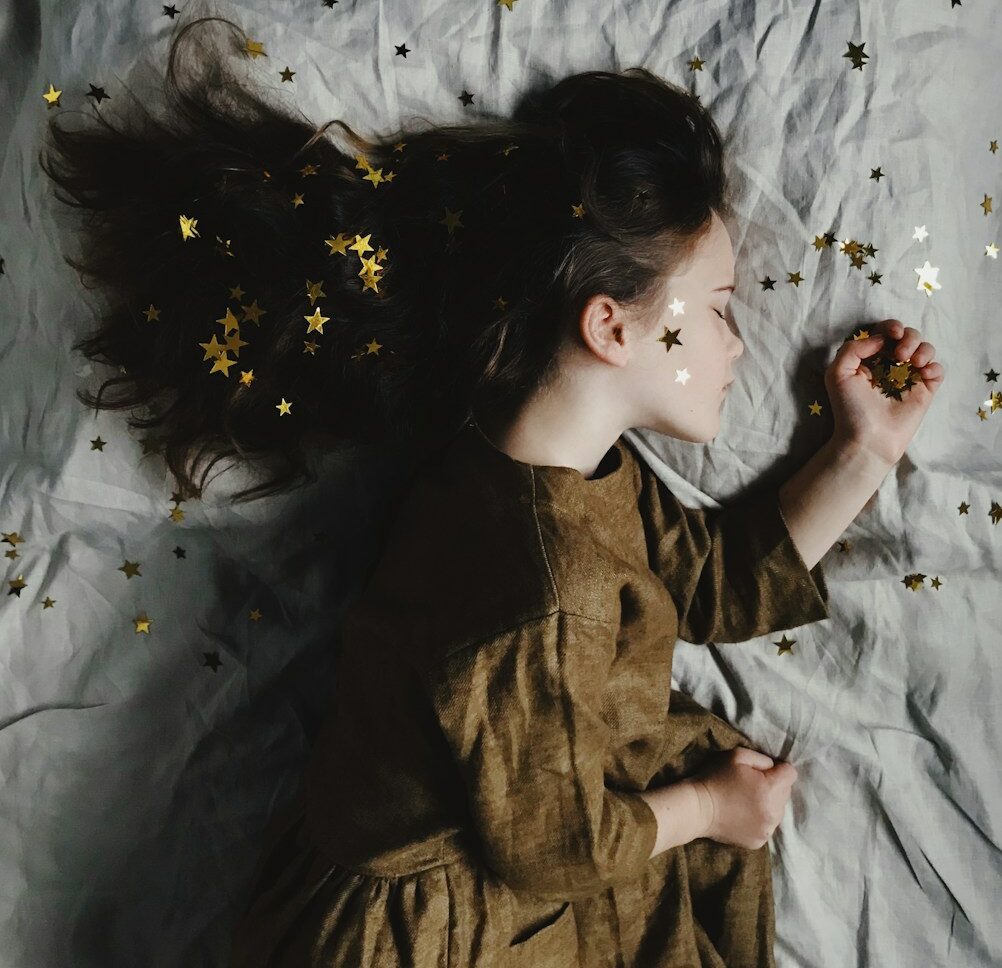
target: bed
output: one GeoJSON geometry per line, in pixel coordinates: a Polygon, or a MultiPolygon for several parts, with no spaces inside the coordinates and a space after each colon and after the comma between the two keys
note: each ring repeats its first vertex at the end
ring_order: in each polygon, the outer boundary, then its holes
{"type": "MultiPolygon", "coordinates": [[[[745,346],[715,440],[700,446],[632,429],[626,435],[685,504],[723,505],[763,478],[779,484],[831,435],[822,373],[841,341],[862,325],[892,316],[922,331],[947,369],[946,382],[907,453],[823,562],[831,594],[831,619],[792,631],[792,649],[777,649],[774,636],[736,645],[679,645],[673,683],[800,771],[782,824],[772,839],[780,968],[891,968],[920,965],[984,968],[1002,963],[1002,770],[1002,595],[1000,334],[1002,121],[997,108],[1002,30],[992,3],[904,0],[881,4],[616,0],[604,5],[517,0],[214,4],[265,46],[259,76],[317,122],[340,116],[363,131],[385,131],[418,115],[449,122],[507,108],[527,79],[642,65],[697,92],[731,138],[737,219],[731,228],[738,268],[733,314],[745,346]]],[[[291,799],[329,698],[339,622],[386,533],[382,510],[407,483],[406,458],[382,448],[322,457],[318,482],[294,494],[235,507],[228,498],[249,480],[239,467],[220,476],[200,501],[178,502],[162,465],[120,414],[85,410],[73,393],[101,374],[69,346],[87,326],[91,303],[62,257],[68,224],[35,161],[47,111],[100,110],[87,86],[124,98],[123,82],[163,57],[180,4],[19,0],[0,11],[0,532],[5,553],[0,619],[0,961],[11,968],[221,967],[269,816],[291,799]]]]}

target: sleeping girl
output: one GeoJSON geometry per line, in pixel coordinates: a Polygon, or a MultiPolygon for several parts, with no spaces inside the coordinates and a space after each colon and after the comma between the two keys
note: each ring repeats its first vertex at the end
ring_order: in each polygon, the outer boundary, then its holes
{"type": "Polygon", "coordinates": [[[295,799],[272,817],[233,937],[231,968],[573,968],[765,968],[773,965],[774,919],[769,839],[780,823],[798,772],[670,685],[675,641],[736,643],[830,617],[821,560],[904,453],[944,376],[931,345],[898,320],[877,321],[843,343],[824,374],[834,426],[830,439],[788,480],[715,511],[683,506],[622,435],[633,427],[696,443],[712,441],[744,348],[729,298],[745,279],[732,248],[724,143],[713,119],[695,97],[643,68],[579,73],[525,93],[508,117],[408,128],[369,140],[340,120],[318,127],[271,103],[230,71],[220,45],[194,43],[216,31],[237,55],[252,43],[233,22],[206,17],[186,24],[173,38],[160,117],[149,111],[71,132],[54,125],[46,172],[88,215],[79,270],[108,297],[98,328],[78,348],[115,370],[89,405],[139,410],[180,488],[197,495],[216,462],[237,459],[271,475],[237,500],[275,493],[309,479],[314,449],[396,441],[413,449],[415,468],[393,509],[384,547],[345,616],[330,706],[295,799]],[[911,367],[907,392],[883,395],[865,363],[879,353],[911,367]]]}

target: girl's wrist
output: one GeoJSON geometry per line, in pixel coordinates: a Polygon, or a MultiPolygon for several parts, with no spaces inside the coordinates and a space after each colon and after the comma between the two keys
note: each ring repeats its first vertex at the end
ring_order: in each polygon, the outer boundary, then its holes
{"type": "Polygon", "coordinates": [[[713,799],[706,785],[703,781],[693,778],[689,780],[697,796],[699,803],[699,810],[700,824],[698,837],[706,837],[712,826],[715,816],[715,807],[713,799]]]}
{"type": "Polygon", "coordinates": [[[881,454],[877,448],[868,445],[865,440],[837,435],[833,435],[830,440],[831,447],[842,459],[852,461],[860,465],[865,465],[871,476],[886,475],[898,461],[891,459],[889,455],[881,454]]]}

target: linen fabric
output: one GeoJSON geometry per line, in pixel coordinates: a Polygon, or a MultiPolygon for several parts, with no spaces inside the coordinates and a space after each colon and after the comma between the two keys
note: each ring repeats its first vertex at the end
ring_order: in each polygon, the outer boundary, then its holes
{"type": "Polygon", "coordinates": [[[753,745],[745,735],[670,685],[674,642],[736,642],[828,618],[828,591],[820,564],[808,570],[793,541],[774,490],[721,509],[695,509],[682,505],[621,436],[589,480],[575,468],[524,464],[498,449],[473,420],[419,474],[395,514],[393,537],[345,619],[332,711],[316,742],[298,797],[270,823],[245,912],[234,931],[231,967],[474,968],[532,965],[536,968],[765,968],[773,965],[774,917],[769,844],[753,851],[699,839],[651,857],[658,821],[638,792],[691,775],[716,752],[753,745]]]}

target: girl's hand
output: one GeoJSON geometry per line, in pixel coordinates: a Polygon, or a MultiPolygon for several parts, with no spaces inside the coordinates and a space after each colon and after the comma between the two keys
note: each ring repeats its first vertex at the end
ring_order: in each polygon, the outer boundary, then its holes
{"type": "Polygon", "coordinates": [[[844,342],[827,370],[824,378],[834,417],[833,439],[838,443],[862,448],[893,466],[904,454],[944,377],[944,366],[933,360],[935,349],[932,344],[922,341],[919,332],[895,319],[886,319],[872,327],[869,338],[844,342]],[[878,387],[872,385],[870,370],[862,363],[893,342],[899,341],[892,355],[897,363],[909,359],[917,381],[897,399],[885,396],[878,387]]]}

